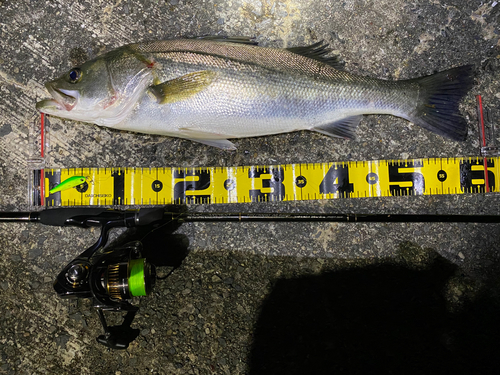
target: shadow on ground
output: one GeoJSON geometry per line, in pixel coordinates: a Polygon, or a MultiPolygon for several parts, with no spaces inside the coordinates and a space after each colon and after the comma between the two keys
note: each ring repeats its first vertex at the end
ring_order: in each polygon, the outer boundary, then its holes
{"type": "Polygon", "coordinates": [[[464,296],[460,287],[460,271],[452,264],[434,253],[425,267],[416,267],[406,262],[384,263],[326,273],[321,275],[278,280],[263,306],[256,328],[249,362],[250,374],[395,374],[448,374],[497,373],[500,350],[500,306],[495,289],[491,286],[475,291],[473,297],[462,299],[463,303],[453,305],[453,298],[459,299],[464,296]]]}

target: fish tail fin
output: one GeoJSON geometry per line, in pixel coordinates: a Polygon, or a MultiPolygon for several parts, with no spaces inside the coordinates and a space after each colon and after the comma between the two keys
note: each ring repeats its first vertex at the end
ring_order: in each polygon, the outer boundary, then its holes
{"type": "Polygon", "coordinates": [[[461,100],[473,86],[473,65],[467,65],[454,68],[428,76],[411,80],[409,80],[420,84],[419,97],[419,103],[413,113],[408,116],[408,120],[418,125],[439,135],[458,141],[464,141],[467,135],[468,125],[466,121],[460,113],[459,108],[459,104],[461,100]]]}

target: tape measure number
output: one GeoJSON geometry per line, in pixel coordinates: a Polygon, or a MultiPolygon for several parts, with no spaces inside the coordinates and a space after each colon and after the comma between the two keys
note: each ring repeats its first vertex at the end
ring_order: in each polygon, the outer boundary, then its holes
{"type": "Polygon", "coordinates": [[[40,182],[38,186],[34,186],[34,195],[43,193],[44,197],[38,201],[47,206],[153,205],[178,204],[205,204],[308,200],[399,196],[406,195],[430,195],[498,192],[498,158],[487,158],[487,163],[481,158],[442,158],[389,161],[361,161],[326,163],[276,165],[264,166],[176,168],[77,168],[34,170],[40,182]],[[50,189],[75,176],[85,176],[85,182],[77,186],[50,194],[50,189]],[[485,182],[488,175],[488,188],[485,182]]]}

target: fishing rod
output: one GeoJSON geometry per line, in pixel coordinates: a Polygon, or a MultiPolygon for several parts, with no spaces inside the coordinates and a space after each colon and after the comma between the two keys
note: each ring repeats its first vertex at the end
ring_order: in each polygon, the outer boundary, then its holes
{"type": "Polygon", "coordinates": [[[169,212],[162,208],[143,208],[135,210],[120,210],[101,208],[56,208],[43,211],[23,212],[0,212],[0,222],[38,222],[46,225],[59,226],[79,226],[84,227],[99,226],[108,219],[120,216],[124,221],[121,226],[127,227],[145,225],[164,219],[176,220],[181,222],[401,222],[434,222],[449,223],[453,222],[472,223],[500,223],[500,215],[459,215],[437,214],[361,214],[313,213],[255,213],[179,212],[169,212]]]}
{"type": "Polygon", "coordinates": [[[490,223],[500,223],[500,215],[455,215],[377,214],[292,213],[210,213],[169,211],[164,207],[123,210],[101,208],[60,208],[29,212],[0,212],[0,222],[28,222],[54,226],[101,227],[101,232],[97,241],[66,265],[54,280],[54,289],[61,298],[91,298],[96,309],[105,333],[96,339],[99,343],[113,349],[126,349],[138,334],[129,327],[138,309],[129,302],[134,297],[147,296],[153,288],[156,278],[156,268],[143,257],[144,250],[141,241],[135,241],[110,250],[106,248],[110,229],[121,227],[130,228],[135,227],[160,226],[167,223],[200,222],[332,222],[358,223],[393,222],[490,223]],[[103,311],[128,312],[121,326],[108,327],[103,311]]]}

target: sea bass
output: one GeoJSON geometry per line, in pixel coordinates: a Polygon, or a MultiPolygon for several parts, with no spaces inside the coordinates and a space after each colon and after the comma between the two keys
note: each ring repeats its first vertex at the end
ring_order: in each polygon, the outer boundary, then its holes
{"type": "Polygon", "coordinates": [[[126,45],[111,51],[70,70],[59,78],[45,84],[52,98],[37,103],[37,109],[44,113],[62,118],[86,122],[121,130],[178,137],[225,149],[236,149],[228,139],[268,135],[303,130],[310,130],[335,137],[352,138],[363,114],[386,114],[401,117],[442,136],[457,140],[465,140],[468,125],[459,112],[459,102],[472,86],[472,66],[461,66],[429,76],[409,80],[391,81],[355,75],[344,71],[337,57],[329,57],[330,50],[320,42],[307,47],[297,47],[284,49],[260,47],[243,38],[230,38],[226,40],[209,38],[156,41],[126,45]]]}

